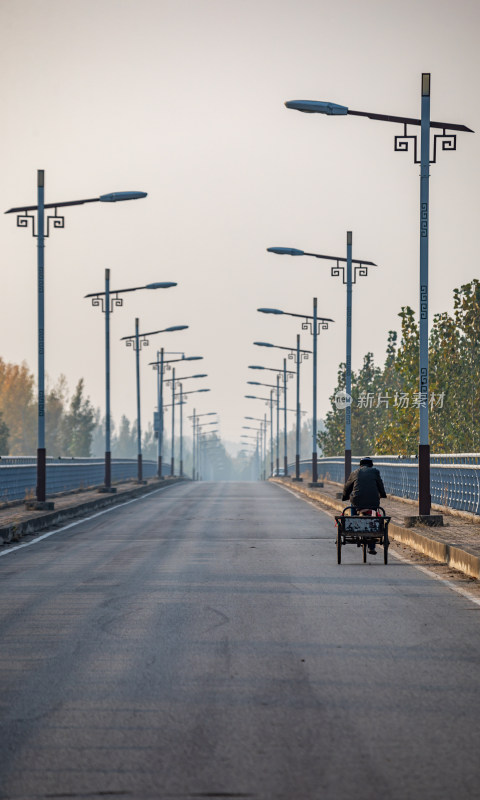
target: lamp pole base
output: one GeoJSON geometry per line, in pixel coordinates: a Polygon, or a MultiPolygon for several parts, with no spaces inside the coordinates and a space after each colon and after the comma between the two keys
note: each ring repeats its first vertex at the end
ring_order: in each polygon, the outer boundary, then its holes
{"type": "Polygon", "coordinates": [[[105,469],[104,486],[107,491],[111,486],[111,451],[105,451],[105,469]]]}
{"type": "Polygon", "coordinates": [[[27,500],[25,503],[25,508],[29,510],[45,511],[49,511],[54,510],[55,506],[54,502],[52,501],[27,500]]]}
{"type": "Polygon", "coordinates": [[[344,459],[344,463],[345,467],[344,469],[345,483],[347,480],[351,473],[352,457],[352,453],[350,448],[349,450],[345,450],[344,459]]]}
{"type": "Polygon", "coordinates": [[[406,528],[414,527],[417,525],[425,525],[431,527],[443,527],[443,515],[435,515],[430,514],[426,515],[422,515],[404,516],[404,524],[406,528]]]}
{"type": "Polygon", "coordinates": [[[38,503],[42,503],[46,501],[46,448],[37,448],[37,477],[36,496],[36,500],[38,503]]]}
{"type": "Polygon", "coordinates": [[[157,476],[159,480],[163,480],[162,467],[162,456],[160,456],[159,455],[158,460],[157,476]]]}
{"type": "Polygon", "coordinates": [[[419,445],[418,454],[418,475],[419,497],[419,516],[429,516],[431,509],[430,478],[430,445],[419,445]]]}

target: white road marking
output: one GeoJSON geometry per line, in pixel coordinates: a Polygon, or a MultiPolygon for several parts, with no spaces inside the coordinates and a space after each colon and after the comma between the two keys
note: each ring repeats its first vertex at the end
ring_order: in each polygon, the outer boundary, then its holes
{"type": "Polygon", "coordinates": [[[88,517],[86,517],[71,523],[57,530],[49,532],[35,538],[31,541],[8,549],[4,552],[0,552],[0,557],[5,556],[20,549],[28,547],[41,541],[49,537],[63,532],[71,528],[94,519],[97,517],[143,499],[163,490],[164,486],[128,501],[110,507],[88,517]]]}
{"type": "MultiPolygon", "coordinates": [[[[470,593],[469,591],[432,571],[427,567],[420,565],[397,553],[390,550],[390,555],[422,572],[430,577],[435,579],[443,583],[450,589],[461,595],[476,605],[480,606],[480,599],[470,593]]],[[[331,511],[319,507],[319,505],[301,494],[298,494],[294,491],[282,485],[282,488],[296,497],[300,500],[306,502],[317,510],[322,512],[333,518],[336,515],[331,511]]],[[[447,566],[442,562],[438,562],[439,565],[447,566]]]]}

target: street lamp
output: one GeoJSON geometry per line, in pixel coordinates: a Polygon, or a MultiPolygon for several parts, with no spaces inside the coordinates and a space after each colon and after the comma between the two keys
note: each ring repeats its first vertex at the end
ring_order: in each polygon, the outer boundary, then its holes
{"type": "Polygon", "coordinates": [[[420,163],[420,258],[419,303],[420,309],[419,332],[419,418],[420,428],[418,460],[419,516],[425,522],[432,524],[442,524],[442,516],[431,516],[429,418],[428,293],[429,193],[429,168],[431,163],[436,163],[437,145],[441,142],[442,151],[456,150],[456,132],[474,132],[465,125],[430,121],[430,105],[431,73],[422,73],[421,84],[421,119],[416,119],[400,116],[393,116],[361,111],[354,111],[345,106],[319,101],[289,101],[284,104],[289,108],[309,113],[321,113],[331,115],[347,115],[364,116],[374,120],[404,124],[404,133],[394,137],[394,151],[407,152],[413,141],[414,163],[420,163]],[[408,134],[408,125],[420,126],[420,159],[417,158],[417,134],[408,134]],[[430,158],[430,128],[440,129],[442,133],[435,133],[433,137],[433,157],[430,158]]]}
{"type": "MultiPolygon", "coordinates": [[[[205,444],[207,433],[214,434],[218,433],[217,428],[203,433],[202,428],[211,425],[218,425],[219,420],[199,422],[198,417],[203,415],[197,415],[196,426],[196,480],[203,480],[203,469],[205,466],[205,444]]],[[[211,414],[206,414],[207,416],[211,414]]]]}
{"type": "MultiPolygon", "coordinates": [[[[271,476],[273,476],[273,390],[270,390],[270,443],[271,463],[271,476]]],[[[257,365],[250,365],[248,369],[259,370],[263,370],[272,371],[276,373],[280,372],[281,370],[266,367],[257,365]]],[[[294,372],[288,370],[287,373],[289,377],[295,374],[294,372]]],[[[265,444],[265,450],[266,448],[266,442],[265,444]]]]}
{"type": "Polygon", "coordinates": [[[140,368],[139,353],[143,346],[148,346],[149,342],[147,337],[166,332],[174,332],[188,329],[188,325],[173,326],[163,329],[139,334],[139,318],[135,318],[135,334],[133,335],[122,337],[120,341],[125,341],[127,347],[133,347],[136,358],[136,383],[137,405],[137,476],[138,482],[143,482],[142,456],[141,433],[140,385],[140,368]]]}
{"type": "Polygon", "coordinates": [[[260,457],[260,476],[261,480],[266,480],[266,427],[267,423],[265,415],[263,420],[259,419],[260,425],[257,429],[253,426],[243,425],[241,429],[255,431],[257,434],[257,443],[259,443],[260,457]]]}
{"type": "MultiPolygon", "coordinates": [[[[271,429],[272,425],[272,419],[273,413],[272,411],[270,423],[267,422],[267,414],[265,413],[263,418],[256,418],[249,416],[244,416],[245,420],[253,421],[257,421],[263,424],[263,442],[264,464],[264,474],[263,479],[266,480],[266,469],[267,447],[267,424],[270,424],[271,440],[271,456],[273,459],[273,448],[272,433],[271,429]]],[[[273,460],[271,464],[271,470],[273,474],[273,460]]],[[[272,400],[273,394],[272,389],[270,393],[272,400]]],[[[272,406],[272,401],[270,405],[272,406]]]]}
{"type": "MultiPolygon", "coordinates": [[[[192,459],[193,463],[192,468],[192,481],[197,480],[198,476],[196,471],[197,451],[197,425],[199,417],[213,417],[217,415],[217,411],[208,411],[203,414],[197,414],[195,407],[193,410],[193,415],[188,418],[192,420],[192,459]]],[[[217,419],[211,423],[215,425],[217,424],[217,419]]]]}
{"type": "MultiPolygon", "coordinates": [[[[331,276],[337,276],[342,275],[342,280],[346,287],[346,391],[345,414],[345,443],[344,472],[346,481],[351,471],[351,370],[352,328],[352,286],[356,281],[357,271],[360,276],[366,276],[368,272],[368,266],[377,266],[372,262],[352,259],[352,234],[350,230],[347,234],[347,247],[346,258],[306,252],[293,248],[275,247],[267,248],[267,251],[282,255],[301,256],[311,256],[317,258],[336,262],[336,266],[331,268],[331,276]],[[345,274],[345,267],[346,263],[346,277],[345,274]]],[[[315,317],[316,311],[316,299],[314,299],[313,333],[316,329],[315,317]]],[[[318,474],[315,468],[315,474],[312,474],[312,482],[316,483],[318,474]]],[[[315,461],[317,456],[317,444],[315,440],[314,447],[315,461]]],[[[314,363],[316,360],[316,349],[314,355],[314,363]]],[[[314,405],[316,410],[316,399],[314,405]]],[[[314,460],[312,455],[312,464],[314,460]]]]}
{"type": "MultiPolygon", "coordinates": [[[[275,347],[277,349],[288,350],[289,354],[288,358],[293,358],[297,365],[297,384],[296,413],[296,428],[297,456],[299,452],[300,411],[299,386],[300,388],[300,362],[302,358],[307,358],[312,351],[300,349],[298,336],[296,349],[274,345],[269,343],[259,342],[253,343],[259,346],[275,347]]],[[[286,359],[283,359],[283,379],[285,395],[284,396],[284,476],[288,478],[287,432],[287,397],[286,388],[287,382],[286,359]]],[[[296,478],[299,479],[299,455],[296,459],[296,478]]],[[[268,309],[259,309],[259,311],[264,311],[267,313],[277,313],[276,310],[268,309]]],[[[324,320],[322,324],[328,326],[328,321],[324,320]]],[[[277,429],[278,427],[278,416],[277,418],[277,429]]]]}
{"type": "Polygon", "coordinates": [[[105,376],[106,398],[105,427],[105,471],[104,486],[98,491],[103,492],[117,492],[111,485],[111,425],[110,402],[110,314],[113,313],[114,308],[123,306],[123,299],[118,295],[126,293],[145,289],[152,290],[170,288],[176,286],[176,282],[163,282],[151,283],[144,286],[115,290],[110,289],[110,269],[105,269],[105,291],[88,294],[84,298],[91,298],[92,306],[100,307],[105,316],[105,376]]]}
{"type": "Polygon", "coordinates": [[[38,330],[38,374],[37,378],[38,406],[37,467],[36,501],[27,503],[28,506],[41,510],[53,510],[54,502],[46,502],[46,459],[45,436],[45,305],[44,301],[45,283],[44,254],[45,240],[50,235],[50,221],[53,228],[64,228],[64,216],[56,212],[58,208],[96,202],[114,202],[144,198],[148,195],[143,192],[120,192],[107,194],[94,198],[46,204],[44,195],[45,183],[45,170],[37,170],[37,205],[11,208],[4,213],[17,213],[17,227],[28,228],[31,222],[32,235],[37,239],[37,288],[38,330]],[[54,209],[53,214],[45,213],[45,209],[54,209]],[[36,212],[36,227],[35,224],[35,215],[28,212],[36,212]]]}
{"type": "MultiPolygon", "coordinates": [[[[157,352],[157,361],[148,363],[157,371],[157,404],[158,422],[156,426],[158,435],[157,444],[158,476],[161,480],[163,469],[162,464],[164,423],[163,410],[164,406],[163,401],[163,386],[165,370],[171,369],[170,364],[182,361],[203,360],[202,356],[195,356],[185,357],[183,353],[183,358],[165,360],[164,355],[165,355],[164,348],[157,352]]],[[[166,355],[177,354],[169,352],[166,355]]]]}
{"type": "MultiPolygon", "coordinates": [[[[179,378],[175,376],[175,369],[173,369],[172,378],[165,382],[171,382],[172,386],[172,443],[174,441],[174,411],[176,399],[175,388],[175,381],[177,381],[179,385],[180,425],[180,477],[183,477],[183,405],[185,404],[184,397],[189,394],[201,392],[207,392],[211,389],[204,388],[187,392],[183,392],[183,381],[189,379],[207,377],[207,374],[199,374],[191,376],[187,376],[183,378],[179,378]]],[[[174,448],[172,444],[172,453],[171,470],[172,476],[174,473],[174,448]]]]}
{"type": "Polygon", "coordinates": [[[261,462],[262,458],[261,449],[259,450],[259,443],[261,440],[260,431],[257,431],[257,436],[250,436],[246,434],[241,434],[241,438],[246,440],[242,442],[243,445],[248,444],[254,447],[251,471],[252,479],[256,479],[257,475],[261,480],[261,462]]]}
{"type": "MultiPolygon", "coordinates": [[[[248,385],[264,386],[270,388],[271,423],[273,426],[273,411],[272,407],[274,390],[276,390],[276,470],[279,475],[280,432],[280,375],[284,370],[277,370],[276,383],[275,385],[268,384],[255,381],[247,381],[248,385]]],[[[287,391],[286,384],[286,375],[284,375],[285,384],[283,388],[284,394],[285,395],[284,406],[286,409],[286,395],[287,391]]],[[[272,463],[272,476],[273,474],[273,461],[272,463]]],[[[273,450],[272,452],[272,459],[273,457],[273,450]]]]}
{"type": "MultiPolygon", "coordinates": [[[[312,433],[312,481],[308,486],[315,487],[324,485],[318,481],[317,404],[317,355],[318,351],[317,344],[317,339],[320,329],[328,329],[329,323],[334,321],[328,318],[319,318],[317,312],[317,298],[313,298],[313,316],[305,315],[282,311],[278,309],[264,308],[257,309],[262,313],[296,317],[303,319],[302,330],[309,330],[313,336],[313,410],[312,433]]],[[[297,367],[297,417],[296,440],[296,468],[295,481],[301,481],[300,474],[300,401],[299,397],[300,387],[300,364],[302,356],[306,359],[310,351],[300,351],[299,344],[301,338],[297,335],[297,351],[295,355],[290,354],[289,358],[295,357],[297,367]]]]}

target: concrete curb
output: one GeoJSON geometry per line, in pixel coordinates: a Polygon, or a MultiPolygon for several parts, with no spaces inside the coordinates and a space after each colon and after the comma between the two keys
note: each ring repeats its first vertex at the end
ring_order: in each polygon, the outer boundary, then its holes
{"type": "Polygon", "coordinates": [[[100,494],[98,498],[64,508],[57,511],[46,512],[17,523],[13,523],[7,526],[0,527],[0,545],[18,541],[24,536],[35,533],[63,522],[99,509],[105,508],[159,489],[165,489],[175,484],[187,480],[183,478],[175,478],[141,485],[118,493],[106,494],[100,494]]]}
{"type": "MultiPolygon", "coordinates": [[[[451,567],[471,577],[480,579],[480,558],[473,554],[463,549],[438,540],[410,528],[404,528],[391,522],[389,526],[389,537],[417,551],[451,567]]],[[[293,485],[278,478],[274,478],[269,480],[298,494],[306,495],[321,505],[340,513],[346,505],[342,502],[333,500],[320,491],[302,487],[297,484],[293,485]]]]}

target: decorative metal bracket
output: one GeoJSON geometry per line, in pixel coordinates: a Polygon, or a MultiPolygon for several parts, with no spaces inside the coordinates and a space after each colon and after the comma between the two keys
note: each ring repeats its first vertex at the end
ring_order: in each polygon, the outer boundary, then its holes
{"type": "Polygon", "coordinates": [[[17,227],[24,228],[28,228],[30,220],[32,223],[32,234],[35,238],[37,235],[35,231],[35,216],[25,212],[22,214],[18,214],[16,223],[17,227]]]}
{"type": "Polygon", "coordinates": [[[436,163],[437,147],[437,140],[441,140],[441,147],[442,151],[452,151],[456,150],[456,134],[446,133],[446,129],[444,129],[442,134],[434,134],[433,153],[433,157],[430,161],[430,163],[436,163]]]}
{"type": "MultiPolygon", "coordinates": [[[[296,350],[292,350],[288,355],[288,359],[289,359],[293,360],[296,365],[298,363],[297,358],[297,354],[296,350]]],[[[300,358],[299,360],[301,364],[303,360],[308,360],[309,356],[309,353],[300,351],[302,352],[299,353],[300,358]]],[[[293,378],[293,374],[289,374],[288,377],[293,378]]]]}
{"type": "MultiPolygon", "coordinates": [[[[352,264],[352,285],[356,283],[357,275],[360,277],[364,277],[368,275],[368,266],[361,262],[359,263],[352,264]]],[[[342,282],[345,286],[347,284],[346,275],[346,265],[337,261],[337,265],[331,267],[331,275],[334,277],[342,276],[342,282]]],[[[322,323],[322,329],[328,329],[328,323],[322,323]]]]}
{"type": "Polygon", "coordinates": [[[417,156],[417,146],[418,138],[417,134],[408,135],[407,128],[407,122],[404,125],[404,131],[403,135],[396,135],[394,139],[394,150],[397,152],[408,152],[410,148],[410,140],[413,140],[414,148],[414,163],[416,164],[421,163],[417,156]]]}
{"type": "MultiPolygon", "coordinates": [[[[101,307],[102,312],[105,313],[105,309],[106,307],[105,302],[105,298],[104,294],[91,297],[92,306],[97,307],[101,307]]],[[[114,294],[116,295],[110,298],[110,313],[113,313],[115,307],[119,307],[123,306],[123,298],[118,297],[118,294],[114,294]]]]}
{"type": "MultiPolygon", "coordinates": [[[[414,163],[418,164],[422,162],[418,157],[418,151],[417,147],[418,139],[418,134],[407,134],[407,123],[404,123],[404,135],[396,135],[394,141],[394,150],[398,152],[408,152],[410,144],[410,140],[413,140],[414,148],[414,163]]],[[[442,151],[452,151],[456,150],[456,134],[452,133],[447,133],[447,129],[443,128],[443,133],[433,135],[433,156],[430,160],[430,164],[436,163],[437,153],[437,143],[441,142],[441,147],[442,151]]]]}
{"type": "MultiPolygon", "coordinates": [[[[126,340],[126,347],[132,347],[135,353],[137,350],[136,337],[133,337],[126,340]]],[[[143,346],[149,346],[149,341],[145,338],[139,337],[138,342],[138,351],[141,351],[143,346]]]]}
{"type": "MultiPolygon", "coordinates": [[[[65,217],[57,214],[57,210],[55,207],[53,214],[45,216],[46,225],[43,237],[48,238],[50,234],[50,223],[52,220],[53,228],[62,229],[65,227],[65,217]]],[[[32,237],[38,238],[38,233],[36,230],[35,219],[35,215],[29,214],[26,212],[17,215],[17,227],[28,228],[31,220],[32,237]]],[[[37,226],[38,224],[38,217],[37,219],[37,226]]]]}

